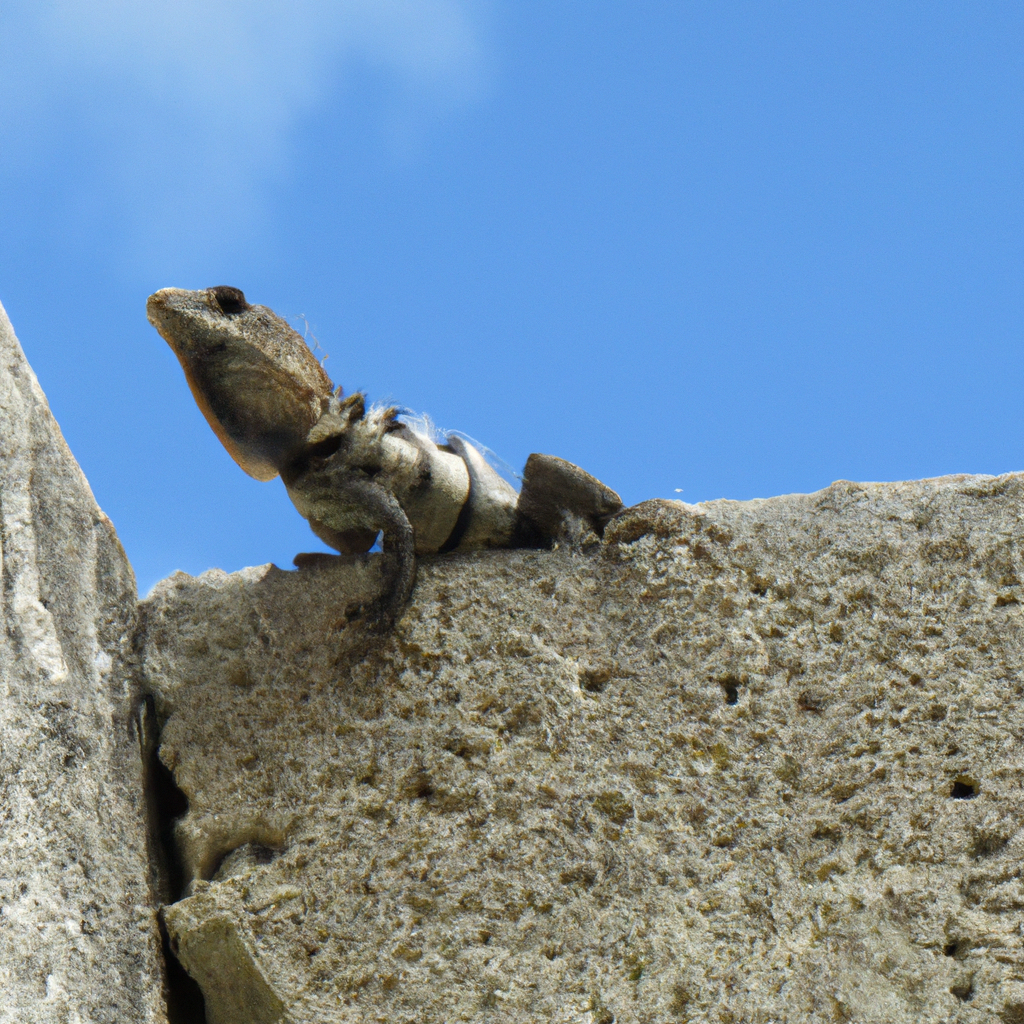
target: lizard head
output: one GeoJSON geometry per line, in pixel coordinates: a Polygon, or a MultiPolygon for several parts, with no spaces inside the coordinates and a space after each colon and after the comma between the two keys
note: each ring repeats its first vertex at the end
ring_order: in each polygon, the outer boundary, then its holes
{"type": "Polygon", "coordinates": [[[197,404],[223,445],[245,472],[259,480],[271,480],[303,450],[309,430],[328,408],[333,385],[301,336],[267,307],[249,304],[239,289],[221,286],[198,291],[164,288],[148,297],[147,317],[176,354],[197,404]]]}

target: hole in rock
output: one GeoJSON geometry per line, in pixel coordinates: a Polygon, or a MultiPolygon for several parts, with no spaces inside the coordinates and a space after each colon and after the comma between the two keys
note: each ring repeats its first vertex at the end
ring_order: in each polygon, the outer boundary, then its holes
{"type": "Polygon", "coordinates": [[[958,948],[958,942],[954,941],[946,944],[944,947],[943,952],[946,957],[953,957],[956,955],[958,948]]]}
{"type": "Polygon", "coordinates": [[[723,690],[727,705],[736,705],[739,700],[739,692],[740,680],[735,677],[729,676],[719,682],[723,690]]]}
{"type": "Polygon", "coordinates": [[[265,820],[257,820],[235,830],[234,834],[216,846],[211,846],[195,865],[195,876],[203,881],[219,880],[246,873],[252,869],[269,863],[282,854],[287,847],[285,834],[281,829],[272,827],[265,820]]]}
{"type": "Polygon", "coordinates": [[[951,787],[950,794],[951,798],[956,799],[971,799],[977,796],[979,791],[978,785],[974,780],[964,776],[959,776],[953,783],[951,787]]]}
{"type": "Polygon", "coordinates": [[[279,855],[282,850],[256,841],[247,841],[226,851],[221,857],[215,859],[209,874],[210,879],[223,879],[246,873],[253,868],[272,863],[279,855]]]}
{"type": "Polygon", "coordinates": [[[606,668],[589,668],[582,671],[580,675],[580,686],[584,691],[592,693],[600,693],[604,691],[608,683],[612,677],[612,672],[606,668]]]}
{"type": "Polygon", "coordinates": [[[950,991],[960,1002],[966,1002],[972,999],[974,994],[973,979],[956,984],[950,987],[950,991]]]}

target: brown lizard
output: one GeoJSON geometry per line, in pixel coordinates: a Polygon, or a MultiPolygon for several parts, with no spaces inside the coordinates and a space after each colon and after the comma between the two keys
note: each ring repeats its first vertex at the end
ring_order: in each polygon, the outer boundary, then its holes
{"type": "MultiPolygon", "coordinates": [[[[381,628],[390,625],[408,601],[415,579],[415,555],[485,548],[550,547],[571,521],[599,534],[623,504],[616,493],[575,465],[553,456],[530,454],[519,493],[496,472],[475,446],[454,435],[437,444],[401,419],[396,408],[367,408],[362,393],[346,396],[334,386],[300,335],[270,309],[248,303],[240,289],[223,286],[198,291],[164,288],[148,298],[147,316],[178,357],[198,406],[232,457],[246,473],[264,482],[280,475],[292,501],[320,539],[341,553],[366,553],[381,534],[385,577],[383,593],[370,615],[381,628]]],[[[296,565],[315,563],[317,555],[299,555],[296,565]]]]}

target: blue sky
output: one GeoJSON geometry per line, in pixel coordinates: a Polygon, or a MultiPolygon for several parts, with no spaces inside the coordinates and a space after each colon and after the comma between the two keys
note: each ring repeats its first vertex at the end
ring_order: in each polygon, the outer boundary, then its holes
{"type": "Polygon", "coordinates": [[[743,498],[820,489],[836,479],[885,480],[1024,469],[1024,252],[1024,6],[1010,2],[534,2],[497,0],[7,0],[0,14],[0,297],[99,501],[115,522],[144,591],[171,571],[289,562],[296,551],[320,549],[279,485],[254,482],[229,459],[195,408],[173,356],[144,318],[145,297],[158,287],[230,284],[310,329],[335,383],[410,407],[481,440],[518,469],[532,450],[562,455],[601,477],[630,503],[652,497],[743,498]]]}

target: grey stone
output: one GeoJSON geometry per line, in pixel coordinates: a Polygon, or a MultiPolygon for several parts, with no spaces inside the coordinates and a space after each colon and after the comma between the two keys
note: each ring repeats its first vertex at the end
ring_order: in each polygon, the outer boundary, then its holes
{"type": "Polygon", "coordinates": [[[118,658],[134,622],[136,596],[133,573],[111,525],[99,508],[63,439],[4,312],[0,306],[0,746],[0,1020],[6,1024],[116,1024],[165,1021],[156,919],[149,888],[139,749],[132,721],[132,697],[118,658]]]}
{"type": "Polygon", "coordinates": [[[602,541],[548,551],[496,551],[423,558],[413,600],[391,634],[375,641],[339,612],[373,590],[373,555],[290,574],[272,567],[169,578],[141,608],[140,675],[162,722],[160,755],[190,802],[176,829],[186,886],[164,915],[180,959],[205,988],[213,1022],[510,1022],[979,1022],[1024,1020],[1023,759],[1024,476],[860,485],[841,482],[819,493],[748,502],[646,502],[611,520],[602,541]]]}

